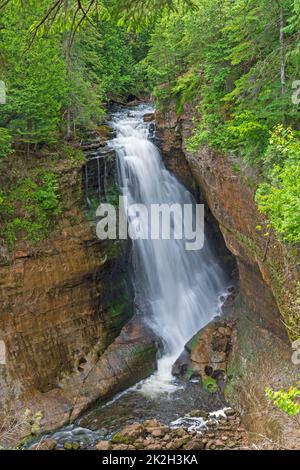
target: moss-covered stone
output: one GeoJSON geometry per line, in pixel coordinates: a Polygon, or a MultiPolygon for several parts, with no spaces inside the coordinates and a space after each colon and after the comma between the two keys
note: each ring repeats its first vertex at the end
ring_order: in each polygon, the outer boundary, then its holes
{"type": "Polygon", "coordinates": [[[212,393],[216,393],[219,387],[218,386],[217,382],[214,378],[206,376],[201,378],[203,379],[201,380],[203,388],[208,392],[214,394],[212,393]]]}

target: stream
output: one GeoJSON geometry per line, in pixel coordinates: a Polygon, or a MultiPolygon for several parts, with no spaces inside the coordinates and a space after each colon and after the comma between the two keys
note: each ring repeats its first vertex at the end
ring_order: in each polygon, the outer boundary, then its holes
{"type": "MultiPolygon", "coordinates": [[[[96,406],[73,424],[52,435],[61,447],[67,442],[77,442],[83,447],[89,447],[99,439],[107,439],[121,427],[132,422],[155,418],[173,426],[186,425],[201,429],[206,423],[202,418],[189,418],[188,413],[192,410],[203,410],[207,412],[214,412],[227,406],[221,393],[210,394],[203,389],[197,379],[187,381],[179,380],[172,375],[172,366],[183,351],[186,343],[202,328],[216,317],[222,315],[222,305],[231,281],[214,252],[210,239],[205,235],[204,247],[197,251],[186,251],[184,239],[174,239],[174,223],[171,227],[171,235],[170,240],[132,239],[131,267],[137,312],[161,339],[163,350],[159,358],[156,372],[149,378],[113,398],[107,403],[96,406]]],[[[153,107],[143,104],[133,108],[124,108],[113,113],[110,125],[115,129],[115,135],[108,146],[115,151],[118,158],[118,175],[121,194],[127,196],[129,204],[143,204],[148,208],[153,204],[190,204],[196,208],[196,202],[192,194],[166,169],[159,151],[153,142],[153,124],[144,121],[144,115],[153,112],[153,107]]]]}

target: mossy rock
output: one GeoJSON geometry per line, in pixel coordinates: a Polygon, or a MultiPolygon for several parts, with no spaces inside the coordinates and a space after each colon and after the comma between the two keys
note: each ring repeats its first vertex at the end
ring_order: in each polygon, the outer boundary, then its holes
{"type": "Polygon", "coordinates": [[[131,445],[134,441],[135,439],[123,434],[120,432],[118,433],[117,433],[112,437],[111,441],[116,444],[123,443],[121,444],[131,445]]]}
{"type": "Polygon", "coordinates": [[[210,377],[203,377],[202,380],[202,386],[206,392],[207,391],[208,393],[212,393],[212,394],[217,392],[219,387],[218,386],[217,382],[214,378],[210,377]]]}

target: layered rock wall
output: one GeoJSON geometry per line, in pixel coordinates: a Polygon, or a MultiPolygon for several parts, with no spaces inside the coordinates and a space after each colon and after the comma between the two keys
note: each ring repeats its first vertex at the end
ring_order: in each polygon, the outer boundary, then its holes
{"type": "MultiPolygon", "coordinates": [[[[10,253],[3,243],[0,252],[0,338],[6,345],[6,364],[0,365],[0,412],[22,415],[26,408],[43,413],[42,428],[52,429],[73,419],[97,399],[106,397],[123,389],[148,375],[155,366],[155,350],[153,338],[145,339],[138,325],[125,330],[119,340],[115,341],[133,314],[132,296],[127,269],[128,258],[126,247],[117,241],[100,241],[96,236],[95,223],[85,204],[82,162],[71,161],[67,157],[50,168],[57,174],[62,210],[47,238],[37,244],[19,240],[10,253]]],[[[47,165],[48,160],[39,159],[37,165],[47,165]]],[[[25,166],[23,174],[30,174],[31,169],[25,166]]]]}

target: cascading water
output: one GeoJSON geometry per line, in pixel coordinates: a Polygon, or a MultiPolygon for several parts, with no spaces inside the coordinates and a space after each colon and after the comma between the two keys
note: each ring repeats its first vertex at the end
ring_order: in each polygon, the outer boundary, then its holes
{"type": "MultiPolygon", "coordinates": [[[[162,340],[164,349],[162,357],[158,362],[157,372],[142,384],[142,392],[151,394],[161,391],[172,391],[174,387],[174,379],[172,375],[172,366],[183,350],[186,343],[203,327],[220,313],[221,304],[219,299],[226,285],[226,276],[216,261],[206,238],[203,248],[199,251],[186,251],[185,240],[175,240],[172,236],[170,240],[132,240],[132,257],[133,277],[138,311],[144,315],[145,320],[162,340]]],[[[193,197],[164,166],[158,149],[149,139],[149,124],[143,122],[143,114],[153,111],[144,105],[128,111],[116,113],[113,117],[113,125],[116,131],[116,137],[109,144],[117,152],[119,165],[119,181],[122,194],[128,198],[128,204],[143,204],[148,207],[152,204],[196,204],[193,197]]]]}
{"type": "MultiPolygon", "coordinates": [[[[112,435],[125,425],[137,421],[154,418],[173,426],[187,425],[200,430],[204,425],[201,418],[191,418],[188,413],[193,409],[206,410],[212,412],[223,409],[226,404],[223,396],[219,392],[212,394],[206,392],[196,381],[177,381],[172,375],[172,366],[183,350],[186,343],[204,326],[221,313],[222,305],[221,299],[228,293],[227,287],[230,281],[214,255],[207,238],[201,251],[185,251],[185,240],[174,240],[171,236],[171,240],[132,240],[132,268],[137,310],[148,324],[162,340],[164,348],[156,372],[151,377],[115,396],[108,402],[93,409],[80,419],[77,423],[61,430],[53,436],[62,449],[65,442],[79,442],[82,447],[91,445],[112,435]]],[[[159,151],[151,141],[150,124],[144,123],[143,115],[153,110],[143,105],[133,109],[117,112],[112,115],[116,136],[109,144],[117,153],[119,166],[119,182],[123,195],[128,196],[128,204],[142,203],[148,207],[152,203],[163,204],[196,204],[193,197],[164,166],[159,151]]]]}

